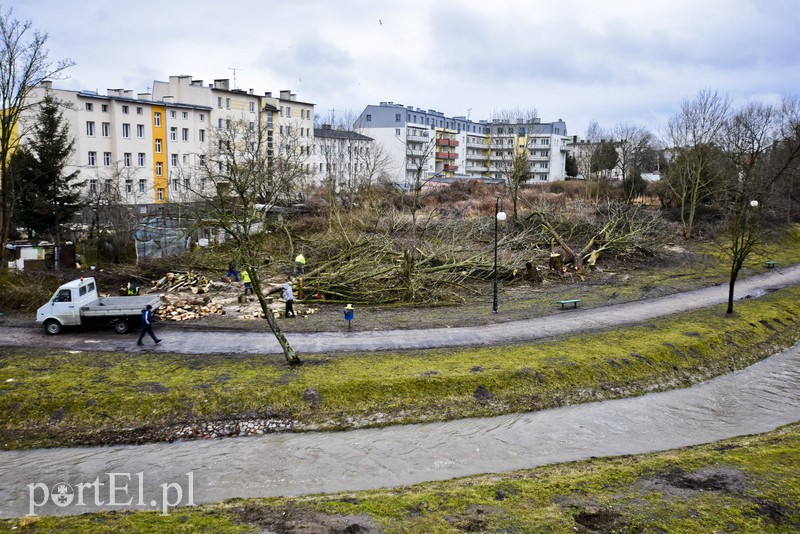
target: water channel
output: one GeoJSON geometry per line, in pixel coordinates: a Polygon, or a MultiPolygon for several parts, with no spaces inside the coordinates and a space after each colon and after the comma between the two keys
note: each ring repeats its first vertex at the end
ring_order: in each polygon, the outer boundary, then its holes
{"type": "Polygon", "coordinates": [[[659,451],[765,431],[800,420],[800,344],[745,369],[689,388],[631,398],[498,417],[332,433],[280,434],[256,437],[129,446],[0,452],[0,517],[21,516],[33,511],[38,514],[74,514],[93,510],[162,508],[164,503],[197,504],[237,497],[292,495],[396,486],[490,472],[499,472],[588,458],[659,451]],[[56,490],[59,482],[67,484],[68,505],[56,506],[56,490]],[[125,505],[108,506],[111,499],[125,505]],[[117,487],[109,492],[111,481],[117,487]]]}

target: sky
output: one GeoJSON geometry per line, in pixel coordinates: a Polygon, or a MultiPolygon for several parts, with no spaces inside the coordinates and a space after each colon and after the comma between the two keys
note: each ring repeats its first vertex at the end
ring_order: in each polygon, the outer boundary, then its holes
{"type": "Polygon", "coordinates": [[[592,120],[608,131],[620,124],[645,126],[657,136],[683,103],[704,89],[716,90],[740,105],[752,100],[776,104],[783,95],[800,95],[800,0],[462,0],[446,2],[427,0],[240,0],[229,2],[198,0],[139,0],[133,3],[101,0],[21,0],[10,4],[0,0],[3,12],[13,8],[12,18],[31,21],[33,29],[46,34],[50,60],[69,58],[76,64],[53,86],[64,89],[105,91],[113,87],[147,93],[154,80],[168,80],[170,75],[190,75],[207,83],[226,77],[240,89],[254,89],[257,94],[290,89],[300,101],[311,102],[324,123],[358,115],[368,105],[386,101],[479,120],[505,115],[509,110],[536,110],[544,123],[564,119],[570,135],[583,135],[592,120]]]}

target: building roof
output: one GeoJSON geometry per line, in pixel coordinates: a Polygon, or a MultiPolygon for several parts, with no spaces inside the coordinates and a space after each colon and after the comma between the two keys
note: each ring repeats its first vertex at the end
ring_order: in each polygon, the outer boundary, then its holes
{"type": "Polygon", "coordinates": [[[330,125],[323,125],[322,128],[314,128],[314,136],[317,138],[346,139],[360,141],[372,141],[372,138],[350,130],[336,129],[331,128],[330,125]]]}

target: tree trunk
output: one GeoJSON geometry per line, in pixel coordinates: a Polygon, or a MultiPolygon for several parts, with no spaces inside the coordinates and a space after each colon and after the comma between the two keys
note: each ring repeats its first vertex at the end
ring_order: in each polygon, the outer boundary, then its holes
{"type": "Polygon", "coordinates": [[[255,269],[249,265],[245,266],[250,276],[255,294],[258,299],[265,317],[272,331],[282,348],[287,362],[291,365],[301,365],[303,362],[291,346],[280,329],[274,317],[262,292],[260,284],[260,280],[255,269]]]}

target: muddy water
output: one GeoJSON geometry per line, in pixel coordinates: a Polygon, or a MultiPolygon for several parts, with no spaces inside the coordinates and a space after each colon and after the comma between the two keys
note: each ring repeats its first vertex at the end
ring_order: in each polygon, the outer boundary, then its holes
{"type": "Polygon", "coordinates": [[[100,509],[161,508],[165,503],[196,504],[228,498],[300,494],[394,486],[488,472],[497,472],[586,458],[657,451],[765,431],[800,420],[800,345],[746,369],[690,388],[634,398],[581,405],[526,414],[335,433],[284,434],[250,438],[119,447],[0,452],[0,516],[21,516],[33,511],[39,514],[71,514],[100,509]],[[63,491],[58,494],[58,482],[64,482],[63,491]],[[53,504],[60,495],[63,506],[53,504]]]}

